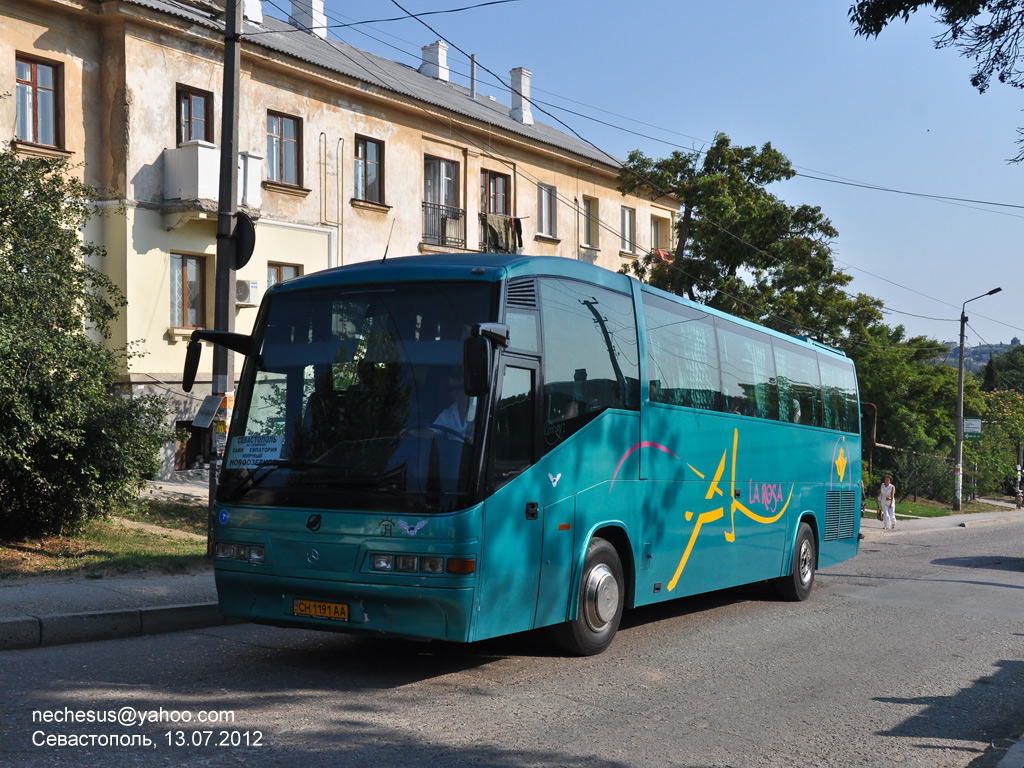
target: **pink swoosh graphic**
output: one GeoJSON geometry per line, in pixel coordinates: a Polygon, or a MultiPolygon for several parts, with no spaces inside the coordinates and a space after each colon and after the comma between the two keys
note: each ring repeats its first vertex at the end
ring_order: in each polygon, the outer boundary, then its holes
{"type": "Polygon", "coordinates": [[[629,456],[636,451],[643,448],[655,448],[664,452],[678,459],[679,457],[664,445],[649,441],[643,441],[631,447],[622,457],[619,462],[613,475],[611,484],[608,490],[610,494],[614,484],[618,473],[622,465],[629,456]]]}

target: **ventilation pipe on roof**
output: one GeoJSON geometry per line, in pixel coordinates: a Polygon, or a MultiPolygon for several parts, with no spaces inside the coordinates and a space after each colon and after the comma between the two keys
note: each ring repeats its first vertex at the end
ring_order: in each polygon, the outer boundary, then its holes
{"type": "Polygon", "coordinates": [[[531,126],[534,122],[531,109],[530,94],[530,85],[532,72],[522,67],[510,70],[511,82],[511,117],[518,122],[531,126]]]}
{"type": "Polygon", "coordinates": [[[292,0],[291,5],[292,10],[289,22],[295,26],[323,38],[327,38],[327,22],[324,7],[324,0],[292,0]]]}
{"type": "Polygon", "coordinates": [[[263,24],[263,18],[261,0],[244,0],[243,9],[244,18],[249,20],[254,23],[259,24],[263,24]]]}
{"type": "Polygon", "coordinates": [[[477,69],[476,54],[471,54],[470,73],[470,97],[475,100],[477,96],[476,86],[477,80],[477,69]]]}
{"type": "Polygon", "coordinates": [[[449,78],[449,68],[447,64],[447,53],[449,46],[443,40],[439,40],[431,45],[422,47],[422,63],[418,71],[425,76],[448,82],[449,78]]]}

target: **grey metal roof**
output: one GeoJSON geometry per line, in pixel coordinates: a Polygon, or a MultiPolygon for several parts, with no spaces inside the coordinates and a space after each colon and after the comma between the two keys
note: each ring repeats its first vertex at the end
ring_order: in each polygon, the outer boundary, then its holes
{"type": "MultiPolygon", "coordinates": [[[[411,67],[370,53],[336,40],[325,39],[297,28],[272,16],[264,15],[262,24],[255,24],[246,18],[244,25],[243,40],[246,45],[259,46],[341,74],[378,88],[494,126],[532,141],[548,145],[606,165],[617,166],[620,162],[581,139],[539,121],[526,125],[511,118],[508,106],[488,97],[471,98],[469,89],[457,84],[424,76],[411,67]]],[[[225,24],[219,19],[179,0],[121,0],[126,3],[166,13],[215,30],[223,30],[225,24]]]]}

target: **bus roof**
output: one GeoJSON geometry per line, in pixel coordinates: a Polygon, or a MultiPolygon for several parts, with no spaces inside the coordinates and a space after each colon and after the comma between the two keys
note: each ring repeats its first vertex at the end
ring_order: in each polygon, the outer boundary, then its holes
{"type": "Polygon", "coordinates": [[[491,282],[534,275],[570,278],[594,283],[615,290],[631,292],[631,284],[639,285],[641,290],[768,334],[774,337],[802,345],[842,358],[847,357],[843,352],[811,339],[787,334],[767,328],[640,282],[634,278],[583,262],[562,257],[485,253],[444,253],[406,256],[357,263],[321,271],[275,284],[268,293],[278,293],[359,284],[435,280],[474,280],[491,282]]]}
{"type": "Polygon", "coordinates": [[[493,282],[504,279],[530,275],[543,275],[573,278],[628,291],[630,278],[586,263],[562,257],[483,253],[449,253],[396,257],[353,264],[321,271],[273,285],[271,291],[278,292],[364,283],[399,282],[415,280],[481,280],[493,282]]]}

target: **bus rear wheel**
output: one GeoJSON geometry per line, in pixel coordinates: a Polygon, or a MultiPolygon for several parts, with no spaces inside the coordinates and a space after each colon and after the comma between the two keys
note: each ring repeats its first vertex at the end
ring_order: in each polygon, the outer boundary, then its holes
{"type": "Polygon", "coordinates": [[[815,537],[811,528],[807,523],[801,522],[799,527],[793,556],[791,573],[776,580],[775,584],[778,594],[784,599],[794,601],[804,601],[810,596],[813,585],[817,558],[815,537]]]}
{"type": "Polygon", "coordinates": [[[610,645],[617,631],[623,613],[625,586],[621,561],[614,547],[605,539],[595,538],[590,542],[586,555],[580,584],[578,613],[576,618],[556,627],[556,639],[561,647],[575,655],[586,656],[599,654],[610,645]]]}

